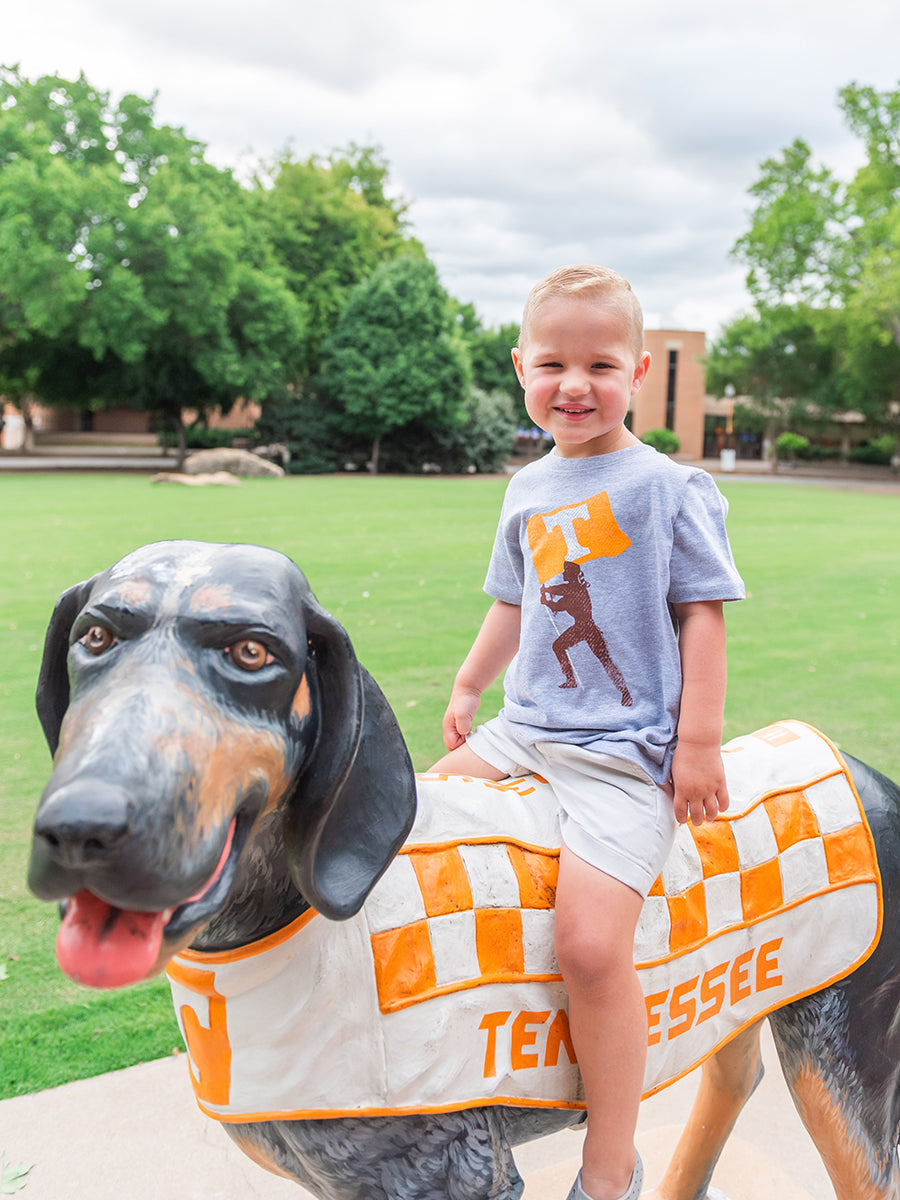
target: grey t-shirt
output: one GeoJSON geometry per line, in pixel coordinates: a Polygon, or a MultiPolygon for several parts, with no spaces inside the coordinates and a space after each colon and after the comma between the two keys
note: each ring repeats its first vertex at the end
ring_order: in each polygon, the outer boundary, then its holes
{"type": "Polygon", "coordinates": [[[726,503],[708,472],[676,463],[647,445],[633,445],[617,452],[588,458],[565,459],[553,452],[515,474],[507,489],[484,590],[492,597],[522,607],[520,647],[505,676],[505,702],[501,714],[512,734],[526,744],[546,739],[588,746],[641,765],[659,784],[667,781],[678,717],[681,676],[676,630],[670,604],[694,601],[741,599],[745,593],[725,533],[726,503]]]}

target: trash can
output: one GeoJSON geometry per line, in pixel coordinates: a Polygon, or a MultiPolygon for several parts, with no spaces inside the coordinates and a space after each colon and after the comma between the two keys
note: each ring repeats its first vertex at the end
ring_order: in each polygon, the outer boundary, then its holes
{"type": "Polygon", "coordinates": [[[0,444],[4,450],[21,450],[25,443],[25,425],[23,417],[19,414],[14,413],[6,416],[4,420],[0,444]]]}
{"type": "Polygon", "coordinates": [[[727,472],[731,472],[735,470],[736,454],[736,450],[732,449],[722,449],[720,453],[721,469],[727,472]]]}

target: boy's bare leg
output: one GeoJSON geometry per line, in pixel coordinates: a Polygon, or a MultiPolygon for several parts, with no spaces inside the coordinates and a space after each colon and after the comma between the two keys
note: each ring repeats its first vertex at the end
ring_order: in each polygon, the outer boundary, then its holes
{"type": "Polygon", "coordinates": [[[633,962],[633,938],[643,902],[639,893],[587,863],[562,845],[556,905],[556,951],[569,994],[571,1032],[584,1083],[588,1114],[587,1132],[583,1151],[582,1188],[592,1200],[617,1200],[627,1192],[636,1162],[634,1139],[645,1071],[647,1032],[645,1003],[633,962]]]}
{"type": "Polygon", "coordinates": [[[471,750],[467,744],[463,744],[445,755],[429,769],[429,773],[464,775],[476,778],[498,781],[507,777],[507,773],[492,766],[471,750]]]}

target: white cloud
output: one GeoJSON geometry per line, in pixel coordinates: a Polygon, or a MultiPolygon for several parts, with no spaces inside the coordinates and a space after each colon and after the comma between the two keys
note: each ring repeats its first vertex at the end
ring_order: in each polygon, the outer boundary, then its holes
{"type": "Polygon", "coordinates": [[[727,254],[746,222],[748,189],[760,162],[800,135],[812,144],[818,159],[848,173],[859,162],[859,150],[844,128],[836,102],[838,89],[852,81],[896,88],[900,14],[894,0],[859,0],[850,10],[837,0],[755,0],[754,5],[725,5],[719,0],[634,0],[630,7],[574,0],[458,0],[451,7],[428,0],[255,0],[131,0],[32,0],[5,13],[4,56],[30,74],[84,72],[96,86],[114,92],[158,93],[157,116],[207,142],[216,161],[232,163],[251,153],[268,158],[290,144],[297,155],[324,154],[351,141],[382,145],[396,186],[410,201],[413,230],[434,257],[448,290],[493,322],[516,320],[526,291],[540,274],[566,260],[606,261],[631,277],[652,323],[713,330],[745,304],[740,271],[727,254]]]}

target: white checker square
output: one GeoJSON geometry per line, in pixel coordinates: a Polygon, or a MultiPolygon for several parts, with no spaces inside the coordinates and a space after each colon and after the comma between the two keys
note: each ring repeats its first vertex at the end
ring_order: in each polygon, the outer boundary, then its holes
{"type": "Polygon", "coordinates": [[[524,964],[525,974],[534,975],[559,974],[559,967],[554,948],[554,911],[549,909],[531,909],[522,911],[524,964]]]}
{"type": "Polygon", "coordinates": [[[679,827],[672,849],[663,868],[662,876],[665,892],[670,895],[678,894],[700,882],[703,877],[702,863],[695,841],[686,827],[679,827]]]}
{"type": "Polygon", "coordinates": [[[668,905],[664,896],[648,896],[645,900],[635,934],[634,949],[634,957],[637,962],[650,962],[668,957],[671,926],[671,922],[668,905]]]}
{"type": "Polygon", "coordinates": [[[403,926],[426,917],[424,901],[409,855],[400,854],[394,860],[383,877],[376,885],[366,902],[366,913],[371,933],[377,933],[403,926]]]}
{"type": "Polygon", "coordinates": [[[783,898],[786,903],[790,903],[828,888],[829,878],[823,840],[819,838],[810,838],[789,847],[781,854],[780,859],[783,898]]]}
{"type": "Polygon", "coordinates": [[[805,788],[806,797],[817,819],[820,831],[823,835],[833,833],[859,823],[860,819],[858,804],[844,775],[836,775],[805,788]]]}
{"type": "Polygon", "coordinates": [[[521,902],[518,882],[504,844],[487,844],[469,845],[461,844],[459,849],[470,883],[475,908],[493,907],[510,908],[519,908],[521,902]]]}
{"type": "Polygon", "coordinates": [[[776,857],[778,853],[777,844],[765,806],[760,803],[738,821],[730,823],[732,829],[741,867],[745,869],[757,866],[776,857]]]}
{"type": "Polygon", "coordinates": [[[476,945],[474,912],[467,911],[431,918],[428,923],[435,968],[436,982],[439,987],[477,978],[480,974],[476,945]]]}
{"type": "Polygon", "coordinates": [[[741,897],[740,877],[735,871],[713,876],[706,879],[704,886],[707,920],[707,932],[711,936],[729,927],[743,923],[743,911],[741,897]]]}

